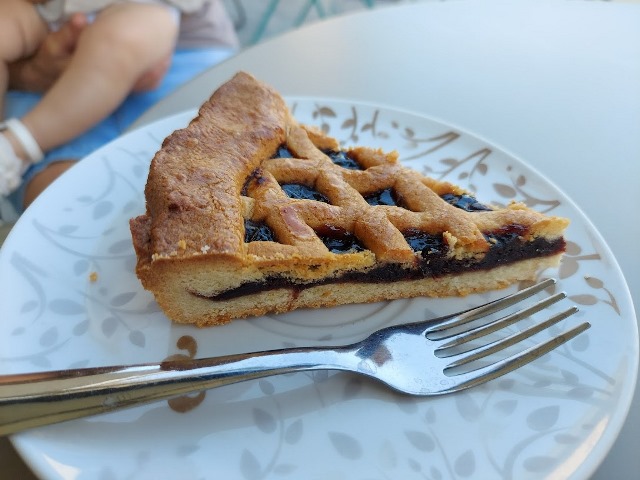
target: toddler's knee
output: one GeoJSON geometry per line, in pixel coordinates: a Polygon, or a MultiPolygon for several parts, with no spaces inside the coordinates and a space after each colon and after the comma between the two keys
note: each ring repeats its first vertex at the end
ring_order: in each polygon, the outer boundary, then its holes
{"type": "Polygon", "coordinates": [[[141,68],[147,63],[154,63],[160,58],[170,53],[173,48],[178,30],[178,23],[169,10],[164,7],[140,4],[118,4],[119,9],[115,11],[105,11],[87,31],[91,36],[94,47],[105,60],[124,66],[132,64],[141,68]]]}
{"type": "Polygon", "coordinates": [[[41,19],[33,5],[27,2],[12,0],[0,0],[0,56],[2,61],[7,62],[15,61],[33,54],[43,40],[47,33],[47,27],[44,21],[41,19]]]}

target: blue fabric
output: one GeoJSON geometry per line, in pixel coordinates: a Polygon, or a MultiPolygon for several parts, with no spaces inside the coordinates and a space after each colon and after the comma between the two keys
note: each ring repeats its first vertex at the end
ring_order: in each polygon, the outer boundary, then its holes
{"type": "MultiPolygon", "coordinates": [[[[95,150],[118,137],[145,111],[168,94],[206,69],[220,62],[234,53],[233,49],[223,48],[208,48],[206,49],[186,49],[178,50],[174,53],[171,65],[160,86],[153,91],[131,94],[116,111],[90,130],[69,142],[48,152],[42,161],[25,172],[23,185],[8,198],[18,213],[23,211],[24,188],[34,175],[56,160],[71,159],[81,159],[95,150]]],[[[13,91],[7,93],[5,104],[5,118],[21,118],[41,99],[41,94],[13,91]]]]}

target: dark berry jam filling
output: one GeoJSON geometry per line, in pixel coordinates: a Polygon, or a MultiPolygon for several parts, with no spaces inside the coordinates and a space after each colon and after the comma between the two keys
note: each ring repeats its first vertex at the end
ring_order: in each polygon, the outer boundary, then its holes
{"type": "Polygon", "coordinates": [[[339,227],[330,225],[325,225],[315,232],[329,250],[330,252],[338,254],[360,252],[366,250],[355,235],[339,227]]]}
{"type": "Polygon", "coordinates": [[[271,158],[294,158],[294,156],[286,144],[281,144],[278,148],[274,154],[271,158]]]}
{"type": "Polygon", "coordinates": [[[337,151],[333,150],[323,150],[323,153],[331,159],[333,163],[341,167],[346,169],[357,170],[363,170],[362,166],[353,158],[346,152],[342,150],[337,151]]]}
{"type": "MultiPolygon", "coordinates": [[[[526,232],[526,228],[518,224],[510,224],[492,232],[485,233],[484,236],[491,246],[489,251],[486,256],[486,261],[492,262],[496,265],[508,263],[511,261],[527,258],[520,253],[521,238],[526,232]]],[[[543,239],[536,239],[526,244],[533,249],[539,248],[542,253],[545,249],[543,239]]]]}
{"type": "Polygon", "coordinates": [[[326,203],[330,203],[327,197],[322,194],[316,190],[302,184],[290,183],[285,184],[281,184],[282,190],[291,198],[296,199],[309,200],[313,200],[326,203]]]}
{"type": "Polygon", "coordinates": [[[446,194],[441,196],[442,199],[454,206],[469,212],[482,211],[489,211],[493,209],[477,201],[476,197],[466,194],[458,195],[450,194],[446,194]]]}
{"type": "Polygon", "coordinates": [[[448,248],[443,239],[442,235],[434,235],[413,229],[403,232],[405,239],[411,248],[416,252],[420,252],[422,257],[424,258],[435,255],[444,256],[447,252],[448,248]]]}
{"type": "Polygon", "coordinates": [[[263,222],[257,222],[249,219],[245,219],[245,242],[248,243],[255,241],[276,241],[275,233],[263,222]]]}
{"type": "Polygon", "coordinates": [[[321,285],[353,282],[372,283],[389,282],[427,278],[436,278],[446,275],[471,271],[484,270],[522,260],[553,255],[563,252],[566,245],[564,239],[548,240],[541,238],[523,242],[521,234],[525,232],[523,226],[511,225],[497,231],[485,233],[486,238],[491,242],[490,250],[479,260],[461,260],[446,257],[446,246],[441,238],[412,231],[405,232],[405,237],[414,250],[421,252],[421,258],[416,266],[409,268],[403,265],[391,263],[375,267],[367,271],[347,272],[339,277],[306,283],[296,283],[285,277],[274,275],[261,282],[248,282],[237,287],[215,295],[203,297],[215,301],[221,301],[270,290],[285,288],[297,293],[307,288],[321,285]]]}
{"type": "Polygon", "coordinates": [[[405,208],[401,198],[393,188],[388,188],[363,196],[369,205],[376,206],[382,205],[385,206],[396,206],[400,207],[405,208]]]}

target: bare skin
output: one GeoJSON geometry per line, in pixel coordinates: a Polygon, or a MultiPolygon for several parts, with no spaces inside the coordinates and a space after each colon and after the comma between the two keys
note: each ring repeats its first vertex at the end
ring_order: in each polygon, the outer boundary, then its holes
{"type": "MultiPolygon", "coordinates": [[[[91,62],[95,59],[95,52],[89,47],[100,39],[99,35],[108,35],[107,27],[119,24],[118,19],[125,21],[126,9],[113,8],[109,13],[109,22],[96,23],[98,28],[91,28],[92,35],[83,35],[88,24],[86,17],[82,14],[75,14],[60,30],[48,34],[39,45],[32,55],[17,60],[9,64],[7,84],[12,88],[28,91],[42,92],[51,89],[63,75],[73,76],[74,68],[76,76],[82,61],[91,54],[91,62]]],[[[107,100],[110,105],[118,105],[130,91],[145,91],[155,88],[160,82],[169,67],[171,44],[167,44],[164,51],[159,48],[157,57],[152,59],[151,67],[144,70],[137,70],[132,62],[139,61],[139,50],[129,50],[129,55],[120,55],[115,64],[123,67],[115,70],[121,72],[124,68],[133,73],[129,76],[113,75],[113,71],[106,71],[91,67],[92,76],[83,76],[81,79],[93,85],[97,82],[118,82],[118,88],[106,90],[117,92],[107,100]]],[[[51,113],[60,108],[59,100],[44,104],[41,111],[22,119],[45,150],[60,144],[75,136],[79,126],[73,125],[66,129],[66,133],[51,135],[51,113]]],[[[76,159],[68,159],[52,163],[34,177],[26,187],[24,204],[25,208],[51,183],[75,163],[76,159]]],[[[83,125],[87,122],[94,123],[100,120],[100,114],[89,118],[79,110],[77,115],[82,116],[83,125]]],[[[20,151],[20,145],[15,142],[16,152],[20,151]]],[[[149,18],[138,18],[146,23],[149,18]]],[[[173,25],[166,24],[167,28],[172,29],[173,25]]]]}
{"type": "Polygon", "coordinates": [[[9,89],[40,93],[46,92],[58,79],[67,66],[76,46],[79,36],[88,23],[86,16],[82,12],[74,15],[58,30],[50,33],[46,36],[33,55],[17,60],[9,64],[9,89]]]}
{"type": "Polygon", "coordinates": [[[60,160],[53,162],[40,172],[34,176],[25,188],[23,204],[26,209],[51,183],[75,164],[77,160],[68,159],[70,160],[60,160]]]}

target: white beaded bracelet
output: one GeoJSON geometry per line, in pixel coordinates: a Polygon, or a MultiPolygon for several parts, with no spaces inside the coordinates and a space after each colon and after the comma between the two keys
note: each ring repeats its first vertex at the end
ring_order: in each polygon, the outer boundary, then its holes
{"type": "Polygon", "coordinates": [[[4,136],[0,134],[0,196],[7,196],[15,190],[21,184],[21,177],[22,161],[16,156],[10,143],[4,136]],[[3,151],[9,153],[9,155],[2,155],[3,151]]]}
{"type": "Polygon", "coordinates": [[[44,155],[40,147],[29,130],[24,125],[21,121],[15,118],[10,118],[4,122],[4,126],[13,134],[23,147],[31,163],[37,163],[43,159],[44,155]]]}

